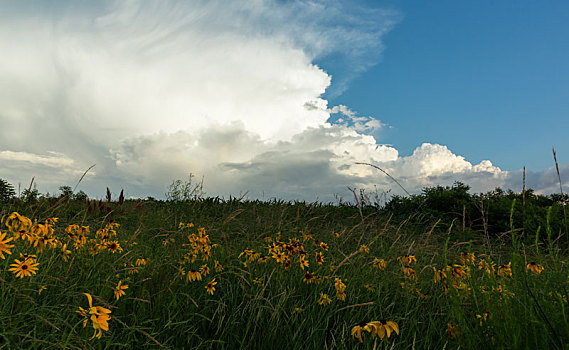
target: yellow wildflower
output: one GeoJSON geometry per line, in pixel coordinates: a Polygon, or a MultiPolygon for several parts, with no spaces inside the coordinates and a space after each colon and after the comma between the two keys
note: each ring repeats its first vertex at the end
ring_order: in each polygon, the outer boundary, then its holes
{"type": "Polygon", "coordinates": [[[69,258],[70,254],[71,256],[71,251],[67,249],[67,244],[64,244],[62,247],[62,257],[65,262],[67,262],[69,258]]]}
{"type": "Polygon", "coordinates": [[[318,304],[319,304],[323,306],[329,305],[332,301],[327,294],[325,294],[321,292],[320,295],[320,299],[319,297],[318,304]]]}
{"type": "Polygon", "coordinates": [[[460,255],[460,260],[462,265],[469,264],[474,265],[475,263],[475,255],[472,253],[461,252],[460,255]]]}
{"type": "Polygon", "coordinates": [[[189,282],[197,280],[201,281],[202,280],[202,276],[199,271],[191,270],[186,274],[186,281],[189,282]]]}
{"type": "Polygon", "coordinates": [[[358,338],[359,341],[363,343],[363,338],[362,340],[361,333],[362,331],[366,325],[366,322],[361,322],[361,323],[357,325],[352,328],[351,333],[352,337],[357,338],[358,338]]]}
{"type": "Polygon", "coordinates": [[[15,246],[12,244],[6,244],[9,242],[13,240],[14,238],[12,237],[5,239],[5,237],[7,233],[0,233],[0,257],[5,260],[5,257],[3,253],[10,254],[12,252],[9,250],[15,246]]]}
{"type": "Polygon", "coordinates": [[[434,283],[437,283],[443,280],[444,279],[446,279],[447,275],[445,271],[446,270],[438,270],[434,267],[433,266],[434,274],[434,283]]]}
{"type": "Polygon", "coordinates": [[[392,321],[381,320],[379,321],[372,321],[366,324],[364,330],[372,333],[372,338],[377,335],[380,339],[383,339],[386,335],[388,339],[391,335],[392,331],[399,335],[399,329],[398,324],[392,321]]]}
{"type": "Polygon", "coordinates": [[[377,269],[384,271],[387,265],[387,264],[385,260],[383,259],[374,258],[373,262],[373,266],[379,268],[377,269]]]}
{"type": "Polygon", "coordinates": [[[414,269],[411,268],[406,266],[402,266],[402,272],[404,273],[405,277],[411,280],[417,280],[417,275],[414,269]]]}
{"type": "Polygon", "coordinates": [[[307,271],[304,275],[303,277],[303,281],[309,284],[314,282],[315,281],[315,277],[311,272],[307,271]]]}
{"type": "Polygon", "coordinates": [[[96,337],[100,339],[103,331],[108,331],[109,327],[107,322],[112,318],[108,315],[112,312],[108,309],[104,308],[100,306],[92,306],[92,298],[90,294],[84,293],[87,296],[89,304],[89,308],[86,310],[81,307],[76,312],[85,318],[83,322],[83,327],[85,327],[89,319],[92,321],[95,331],[93,335],[92,339],[96,337]]]}
{"type": "Polygon", "coordinates": [[[403,256],[399,256],[397,259],[403,263],[405,265],[410,265],[414,263],[417,263],[417,260],[415,256],[413,255],[405,255],[403,256]]]}
{"type": "Polygon", "coordinates": [[[533,262],[530,263],[526,265],[526,271],[530,271],[538,275],[541,274],[544,269],[543,266],[540,265],[533,262]]]}
{"type": "Polygon", "coordinates": [[[11,271],[18,277],[21,278],[29,276],[36,273],[38,269],[37,267],[40,263],[36,263],[35,259],[31,258],[28,258],[21,261],[15,258],[15,263],[9,265],[13,267],[8,270],[11,271]]]}
{"type": "Polygon", "coordinates": [[[203,276],[207,276],[210,272],[210,270],[208,266],[206,265],[204,265],[199,268],[200,275],[201,274],[203,276]]]}
{"type": "Polygon", "coordinates": [[[323,256],[321,252],[316,252],[316,258],[317,264],[321,265],[324,261],[324,260],[323,256]]]}
{"type": "Polygon", "coordinates": [[[125,289],[128,289],[128,285],[122,285],[122,280],[119,280],[118,284],[117,285],[114,290],[114,295],[116,298],[116,300],[119,300],[120,297],[124,295],[126,295],[125,289]]]}
{"type": "Polygon", "coordinates": [[[512,277],[511,262],[510,262],[506,265],[500,265],[498,268],[497,272],[498,276],[503,277],[512,277]]]}
{"type": "Polygon", "coordinates": [[[205,287],[208,293],[212,295],[214,294],[215,288],[214,286],[217,284],[214,277],[214,279],[208,283],[205,287]]]}
{"type": "Polygon", "coordinates": [[[446,333],[449,338],[454,339],[459,332],[459,328],[458,327],[453,325],[449,322],[447,325],[446,333]]]}
{"type": "Polygon", "coordinates": [[[223,266],[216,260],[214,260],[215,270],[217,272],[221,272],[223,270],[223,266]]]}
{"type": "Polygon", "coordinates": [[[368,291],[373,292],[375,291],[375,287],[374,286],[369,284],[365,284],[364,286],[368,291]]]}
{"type": "Polygon", "coordinates": [[[299,259],[300,266],[303,271],[305,267],[309,267],[309,263],[307,259],[303,256],[305,255],[301,255],[299,259]]]}

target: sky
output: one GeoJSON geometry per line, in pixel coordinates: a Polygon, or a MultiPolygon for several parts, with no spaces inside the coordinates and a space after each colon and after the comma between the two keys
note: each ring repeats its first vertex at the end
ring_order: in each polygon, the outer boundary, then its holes
{"type": "Polygon", "coordinates": [[[556,147],[563,186],[569,189],[569,141],[564,136],[569,126],[569,48],[567,44],[569,4],[559,1],[491,1],[465,2],[303,0],[195,1],[40,1],[16,2],[0,1],[0,177],[26,189],[33,177],[39,191],[55,193],[61,185],[75,186],[89,168],[77,188],[94,197],[103,197],[108,186],[114,194],[124,189],[128,197],[162,197],[174,179],[203,179],[205,194],[213,196],[316,201],[351,200],[349,187],[400,195],[403,190],[376,168],[356,163],[371,163],[390,173],[408,192],[416,193],[427,187],[463,181],[477,193],[499,188],[521,190],[523,166],[527,167],[527,186],[542,194],[560,191],[551,148],[556,147]]]}

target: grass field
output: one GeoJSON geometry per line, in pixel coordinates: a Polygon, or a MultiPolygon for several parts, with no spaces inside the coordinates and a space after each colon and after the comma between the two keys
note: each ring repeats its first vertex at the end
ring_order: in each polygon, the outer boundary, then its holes
{"type": "Polygon", "coordinates": [[[26,205],[16,202],[2,206],[0,294],[0,348],[65,349],[166,348],[322,349],[341,348],[384,349],[471,349],[562,349],[569,343],[567,244],[566,233],[543,228],[542,237],[535,237],[536,232],[522,232],[523,227],[491,237],[460,225],[446,225],[409,219],[397,219],[376,208],[343,205],[204,199],[182,202],[142,201],[110,202],[86,202],[52,198],[26,205]]]}

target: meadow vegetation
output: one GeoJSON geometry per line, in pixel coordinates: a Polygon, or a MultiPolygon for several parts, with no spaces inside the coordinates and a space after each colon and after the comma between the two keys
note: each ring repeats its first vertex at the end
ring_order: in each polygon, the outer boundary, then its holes
{"type": "Polygon", "coordinates": [[[452,349],[459,348],[508,349],[565,348],[569,340],[567,195],[537,195],[530,190],[519,193],[497,190],[484,194],[471,194],[467,185],[426,188],[421,194],[405,197],[395,196],[383,202],[360,191],[354,204],[242,200],[205,197],[201,187],[172,183],[166,200],[125,200],[124,195],[115,196],[108,190],[105,200],[90,200],[64,186],[59,196],[43,196],[37,193],[18,198],[10,184],[1,180],[0,197],[0,348],[31,348],[102,349],[113,348],[318,349],[335,348],[388,349],[452,349]]]}

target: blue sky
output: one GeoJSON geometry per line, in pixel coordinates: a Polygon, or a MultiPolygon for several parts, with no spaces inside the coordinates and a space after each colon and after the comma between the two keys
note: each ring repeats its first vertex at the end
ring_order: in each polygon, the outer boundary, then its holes
{"type": "Polygon", "coordinates": [[[403,192],[385,175],[357,162],[372,163],[381,167],[413,194],[425,187],[465,182],[477,193],[500,187],[520,191],[523,165],[527,167],[527,185],[540,193],[556,192],[559,187],[550,147],[556,146],[564,186],[569,189],[569,145],[567,139],[569,103],[568,30],[569,6],[566,2],[494,1],[461,2],[457,1],[248,0],[228,2],[224,0],[98,1],[0,1],[0,169],[0,178],[27,187],[33,177],[39,191],[55,193],[61,185],[73,186],[93,164],[77,189],[96,197],[104,197],[107,186],[117,194],[123,188],[127,196],[163,198],[169,183],[192,175],[203,180],[206,194],[223,196],[247,194],[248,198],[333,201],[352,198],[348,187],[395,194],[403,192]]]}
{"type": "MultiPolygon", "coordinates": [[[[368,1],[368,6],[394,9],[401,14],[401,19],[383,39],[385,48],[380,62],[351,82],[348,89],[340,96],[328,93],[326,97],[332,105],[344,104],[361,114],[374,116],[394,128],[382,129],[377,136],[379,143],[392,144],[403,155],[409,155],[422,142],[441,143],[473,163],[488,159],[504,170],[515,170],[525,166],[529,169],[541,169],[553,165],[551,148],[555,145],[560,162],[569,161],[569,49],[569,1],[368,1]]],[[[343,75],[344,66],[324,59],[320,63],[334,77],[343,75]]]]}

